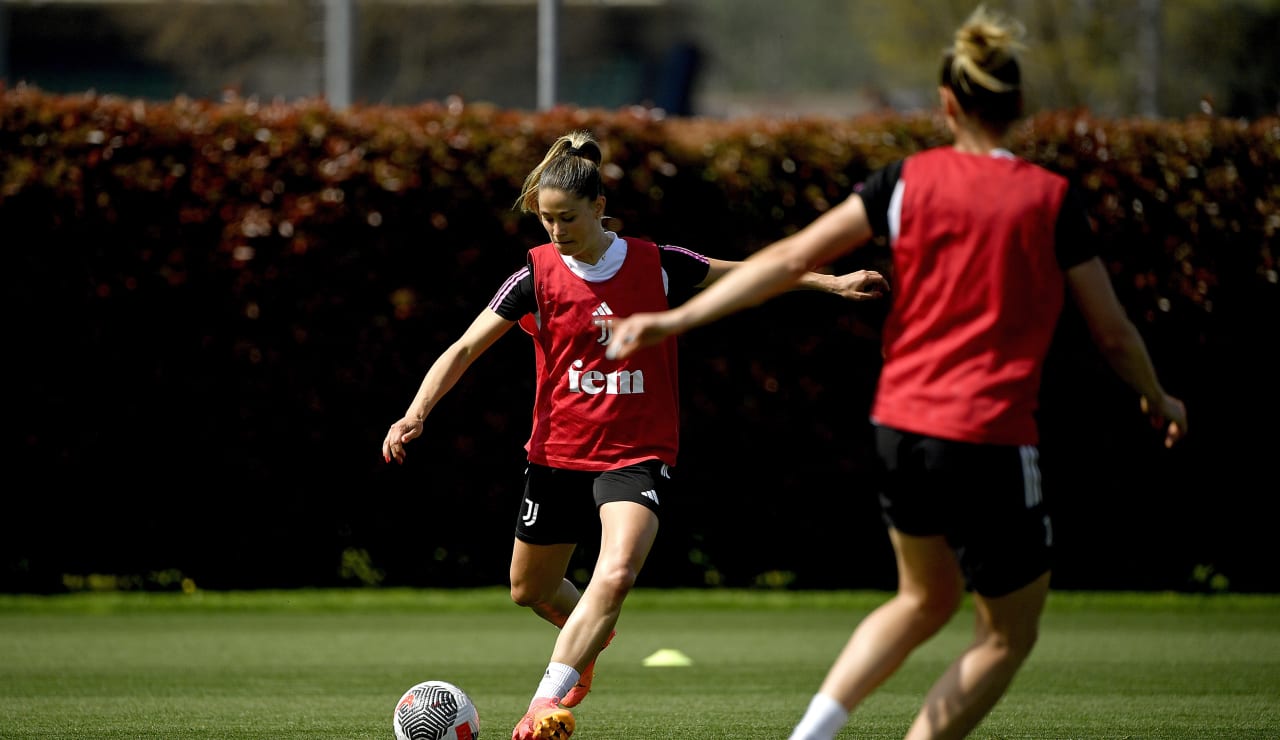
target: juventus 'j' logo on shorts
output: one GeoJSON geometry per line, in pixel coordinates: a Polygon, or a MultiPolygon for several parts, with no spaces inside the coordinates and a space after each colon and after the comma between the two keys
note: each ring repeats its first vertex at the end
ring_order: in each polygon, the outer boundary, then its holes
{"type": "Polygon", "coordinates": [[[531,526],[537,521],[540,505],[531,501],[526,497],[523,502],[523,512],[521,516],[522,523],[526,526],[531,526]]]}

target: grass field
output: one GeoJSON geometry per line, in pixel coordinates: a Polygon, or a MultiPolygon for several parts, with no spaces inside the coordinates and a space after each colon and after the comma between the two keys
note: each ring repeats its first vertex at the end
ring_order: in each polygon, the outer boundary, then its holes
{"type": "MultiPolygon", "coordinates": [[[[65,738],[100,740],[145,738],[391,740],[391,710],[403,691],[422,679],[446,679],[464,688],[479,707],[483,740],[505,740],[525,707],[549,656],[554,629],[510,603],[504,589],[467,591],[376,590],[167,594],[121,593],[43,597],[0,595],[0,739],[65,738]]],[[[1010,692],[973,736],[980,738],[1280,738],[1280,596],[1052,593],[1040,643],[1010,692]]],[[[880,593],[843,593],[639,590],[628,601],[615,642],[600,658],[595,692],[576,712],[582,740],[785,738],[858,619],[887,596],[880,593]],[[644,667],[643,658],[663,648],[678,649],[693,661],[688,667],[644,667]]],[[[892,679],[855,711],[841,738],[901,738],[927,686],[967,639],[971,620],[967,607],[946,630],[916,652],[892,679]]]]}

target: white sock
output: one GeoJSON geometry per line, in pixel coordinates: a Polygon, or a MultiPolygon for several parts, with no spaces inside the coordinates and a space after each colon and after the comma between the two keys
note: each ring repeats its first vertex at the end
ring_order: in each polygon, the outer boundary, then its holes
{"type": "Polygon", "coordinates": [[[535,694],[534,699],[550,697],[561,699],[577,682],[580,676],[579,672],[571,666],[560,663],[550,662],[547,668],[535,694]]]}
{"type": "Polygon", "coordinates": [[[849,713],[841,704],[831,697],[819,693],[814,695],[805,714],[787,740],[832,740],[848,720],[849,713]]]}

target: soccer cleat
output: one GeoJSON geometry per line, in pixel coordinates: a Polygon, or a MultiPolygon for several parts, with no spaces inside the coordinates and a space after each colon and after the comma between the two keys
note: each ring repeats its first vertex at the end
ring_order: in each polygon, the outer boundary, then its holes
{"type": "Polygon", "coordinates": [[[574,716],[568,709],[561,706],[559,701],[553,697],[537,698],[513,730],[512,740],[568,740],[574,731],[576,724],[574,716]]]}
{"type": "MultiPolygon", "coordinates": [[[[561,705],[567,707],[575,707],[583,701],[591,689],[594,673],[595,659],[582,672],[577,683],[569,691],[561,701],[561,705]]],[[[616,629],[610,633],[601,649],[602,650],[608,646],[616,634],[616,629]]]]}

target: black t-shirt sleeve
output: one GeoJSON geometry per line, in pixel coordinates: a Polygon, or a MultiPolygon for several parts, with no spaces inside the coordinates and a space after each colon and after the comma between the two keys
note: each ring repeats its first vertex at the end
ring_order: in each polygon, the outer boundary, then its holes
{"type": "Polygon", "coordinates": [[[1060,207],[1055,228],[1055,251],[1058,264],[1065,271],[1097,256],[1095,234],[1082,200],[1075,188],[1069,188],[1060,207]]]}
{"type": "Polygon", "coordinates": [[[862,198],[873,234],[877,236],[889,236],[889,208],[894,191],[902,175],[903,161],[899,160],[872,173],[853,191],[862,198]]]}
{"type": "Polygon", "coordinates": [[[527,265],[515,271],[508,279],[506,279],[487,306],[504,319],[511,321],[518,321],[524,316],[537,311],[531,267],[527,265]]]}
{"type": "Polygon", "coordinates": [[[694,291],[705,279],[709,271],[709,261],[704,255],[685,248],[669,245],[662,245],[659,250],[660,262],[663,269],[668,275],[668,296],[686,296],[694,291]]]}

